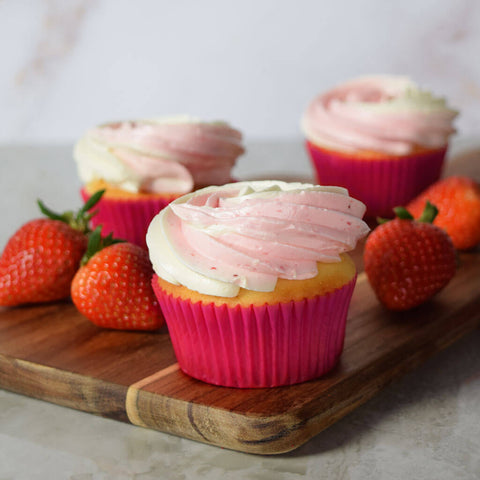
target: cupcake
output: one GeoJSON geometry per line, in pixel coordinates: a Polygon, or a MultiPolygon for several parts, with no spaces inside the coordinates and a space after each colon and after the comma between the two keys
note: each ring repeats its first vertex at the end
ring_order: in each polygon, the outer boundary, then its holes
{"type": "Polygon", "coordinates": [[[367,234],[368,228],[362,219],[366,205],[352,198],[344,188],[275,181],[254,181],[233,183],[218,187],[208,187],[174,200],[151,221],[146,238],[150,257],[155,273],[152,283],[166,320],[179,367],[188,375],[211,384],[242,388],[269,387],[299,383],[322,376],[337,364],[343,348],[347,312],[356,280],[355,265],[347,252],[354,248],[359,238],[367,234]]]}
{"type": "Polygon", "coordinates": [[[308,106],[302,118],[302,128],[318,183],[339,185],[348,188],[349,194],[367,204],[367,217],[383,216],[392,217],[392,207],[404,205],[441,176],[449,139],[455,131],[451,124],[458,113],[448,107],[445,100],[421,89],[405,76],[378,76],[362,77],[343,84],[315,98],[308,106]]]}
{"type": "Polygon", "coordinates": [[[92,220],[93,227],[101,224],[104,234],[112,232],[115,237],[121,238],[146,248],[145,237],[148,226],[153,216],[173,200],[184,194],[209,185],[219,185],[232,181],[231,172],[239,156],[244,152],[241,133],[224,122],[205,122],[188,117],[180,117],[111,123],[99,126],[88,131],[75,145],[74,154],[79,176],[83,183],[81,194],[85,201],[98,190],[104,189],[105,193],[97,206],[98,213],[92,220]]]}

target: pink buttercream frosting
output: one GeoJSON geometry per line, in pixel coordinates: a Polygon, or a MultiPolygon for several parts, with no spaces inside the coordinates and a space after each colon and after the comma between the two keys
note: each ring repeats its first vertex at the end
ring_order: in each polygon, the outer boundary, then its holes
{"type": "Polygon", "coordinates": [[[236,296],[240,287],[260,291],[273,291],[278,278],[291,279],[303,279],[315,277],[318,273],[317,262],[339,262],[341,253],[354,249],[359,238],[367,234],[369,229],[362,219],[365,209],[364,204],[350,197],[345,189],[304,184],[267,181],[240,182],[223,186],[203,189],[175,200],[154,218],[147,234],[147,243],[154,268],[157,274],[171,283],[180,284],[202,293],[223,296],[236,296]]]}
{"type": "Polygon", "coordinates": [[[228,183],[232,180],[231,173],[237,159],[244,151],[241,132],[222,122],[205,122],[185,117],[175,117],[159,120],[131,121],[106,124],[92,129],[78,142],[75,148],[75,154],[80,176],[85,183],[98,179],[102,179],[109,183],[130,191],[187,193],[198,187],[228,183]]]}
{"type": "Polygon", "coordinates": [[[408,154],[417,147],[432,148],[441,148],[446,145],[451,134],[455,132],[452,123],[458,112],[448,107],[444,99],[435,97],[428,92],[420,89],[405,76],[379,76],[363,77],[350,81],[314,98],[307,108],[302,119],[302,129],[308,140],[317,145],[344,151],[372,150],[395,155],[408,154]]]}

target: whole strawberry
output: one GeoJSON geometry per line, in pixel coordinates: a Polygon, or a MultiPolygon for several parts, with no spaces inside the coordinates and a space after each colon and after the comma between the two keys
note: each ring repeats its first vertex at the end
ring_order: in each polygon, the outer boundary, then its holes
{"type": "Polygon", "coordinates": [[[0,306],[17,306],[23,304],[48,302],[68,297],[70,293],[70,283],[79,267],[80,261],[87,247],[87,239],[86,235],[89,231],[88,223],[92,215],[87,213],[96,203],[103,192],[100,192],[76,213],[70,211],[60,215],[53,212],[38,201],[40,209],[48,218],[35,219],[24,224],[8,241],[0,258],[0,306]]]}
{"type": "Polygon", "coordinates": [[[71,287],[71,298],[78,310],[97,326],[114,329],[131,330],[154,330],[160,328],[165,322],[151,284],[153,270],[146,250],[136,245],[129,243],[118,243],[109,236],[103,239],[100,236],[100,226],[91,235],[87,251],[82,262],[84,265],[79,269],[74,278],[71,287]]]}
{"type": "Polygon", "coordinates": [[[407,210],[400,208],[394,209],[397,217],[376,227],[367,239],[364,251],[364,267],[369,281],[380,302],[389,309],[398,311],[411,309],[425,302],[446,286],[456,272],[456,253],[452,241],[446,232],[431,223],[435,217],[437,209],[428,202],[424,212],[420,220],[414,220],[407,210]]]}
{"type": "Polygon", "coordinates": [[[427,200],[436,205],[439,211],[434,223],[445,230],[451,237],[455,247],[460,250],[466,250],[480,244],[480,184],[470,178],[463,176],[451,176],[436,182],[408,204],[407,208],[416,219],[420,216],[426,204],[427,200]]]}

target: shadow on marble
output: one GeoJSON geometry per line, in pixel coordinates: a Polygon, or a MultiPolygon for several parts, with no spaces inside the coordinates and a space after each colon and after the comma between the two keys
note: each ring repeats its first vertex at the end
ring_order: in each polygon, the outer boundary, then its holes
{"type": "MultiPolygon", "coordinates": [[[[456,403],[460,389],[477,387],[477,399],[480,399],[480,330],[476,330],[445,350],[427,360],[423,365],[394,381],[370,400],[295,450],[281,455],[287,457],[304,457],[328,452],[337,449],[343,449],[363,442],[376,431],[413,438],[427,432],[425,441],[435,443],[455,429],[456,422],[458,415],[472,415],[472,419],[477,422],[475,410],[471,411],[456,403]]],[[[474,428],[480,433],[480,425],[474,428]]]]}

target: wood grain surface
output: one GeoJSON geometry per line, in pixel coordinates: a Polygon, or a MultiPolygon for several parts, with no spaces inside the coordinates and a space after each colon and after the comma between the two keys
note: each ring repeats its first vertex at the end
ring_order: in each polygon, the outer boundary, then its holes
{"type": "MultiPolygon", "coordinates": [[[[70,302],[7,309],[0,307],[0,387],[15,392],[94,414],[177,435],[194,440],[240,451],[261,454],[277,454],[295,449],[369,399],[392,380],[416,367],[432,355],[448,346],[480,325],[480,249],[460,254],[458,273],[447,287],[431,301],[410,312],[395,313],[386,311],[375,298],[364,273],[360,273],[349,311],[344,352],[338,367],[323,378],[293,386],[264,389],[239,389],[213,386],[188,377],[179,370],[166,327],[156,333],[123,332],[97,328],[81,315],[70,302]]],[[[447,173],[467,174],[480,180],[480,153],[467,152],[448,167],[447,173]]],[[[362,272],[362,244],[353,255],[358,268],[362,272]]]]}

